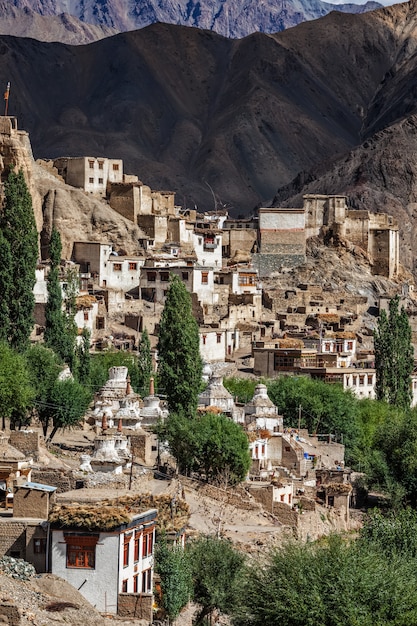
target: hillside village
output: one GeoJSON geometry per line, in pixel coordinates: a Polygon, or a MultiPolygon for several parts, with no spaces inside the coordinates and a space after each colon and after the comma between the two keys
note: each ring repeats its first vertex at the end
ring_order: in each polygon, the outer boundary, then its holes
{"type": "MultiPolygon", "coordinates": [[[[182,544],[187,533],[219,531],[255,554],[258,546],[289,534],[304,539],[357,527],[360,498],[352,471],[344,463],[344,445],[330,433],[318,436],[300,428],[284,428],[283,417],[268,396],[266,385],[258,381],[253,398],[243,405],[223,386],[223,376],[233,374],[259,379],[303,374],[348,388],[359,398],[375,398],[375,373],[372,333],[379,312],[398,293],[407,309],[417,345],[417,310],[413,276],[402,267],[399,226],[390,215],[350,209],[347,196],[307,195],[302,208],[259,208],[253,218],[235,219],[223,209],[205,213],[177,206],[174,192],[151,189],[135,175],[125,173],[122,160],[96,156],[63,157],[34,164],[28,134],[19,130],[15,118],[1,117],[0,122],[1,172],[11,163],[23,168],[33,194],[41,241],[35,289],[36,305],[32,342],[43,341],[49,262],[47,245],[54,219],[52,197],[35,189],[36,167],[63,186],[74,188],[123,219],[124,228],[132,228],[127,251],[119,235],[103,230],[85,238],[63,234],[62,285],[65,294],[67,270],[75,269],[79,277],[76,321],[79,333],[88,328],[93,352],[115,349],[137,351],[143,330],[149,332],[156,369],[158,328],[171,275],[178,276],[192,296],[193,313],[198,322],[206,388],[199,396],[199,411],[220,411],[247,431],[252,463],[247,481],[232,491],[225,485],[207,485],[173,474],[173,463],[152,433],[154,425],[167,417],[166,402],[155,391],[153,378],[147,397],[133,392],[126,367],[110,367],[107,384],[100,390],[75,436],[65,436],[53,455],[38,428],[0,433],[0,555],[29,561],[37,572],[50,572],[70,582],[100,613],[152,623],[154,608],[154,547],[158,532],[165,531],[172,542],[182,544]]],[[[0,615],[13,624],[27,624],[25,615],[16,616],[11,601],[0,601],[0,615]]],[[[417,404],[417,374],[413,379],[413,405],[417,404]]]]}

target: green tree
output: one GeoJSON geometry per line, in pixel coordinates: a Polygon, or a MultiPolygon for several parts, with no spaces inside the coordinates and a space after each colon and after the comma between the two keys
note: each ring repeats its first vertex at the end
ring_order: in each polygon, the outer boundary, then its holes
{"type": "Polygon", "coordinates": [[[30,347],[25,354],[28,372],[35,392],[34,404],[43,428],[45,438],[51,419],[52,399],[52,391],[61,371],[61,365],[58,355],[49,348],[42,345],[36,345],[30,347]]]}
{"type": "Polygon", "coordinates": [[[230,377],[232,378],[225,378],[223,382],[225,388],[232,394],[234,398],[237,398],[237,401],[244,404],[248,403],[253,397],[255,390],[255,388],[259,381],[247,378],[230,377]]]}
{"type": "Polygon", "coordinates": [[[77,311],[76,306],[76,298],[79,292],[79,274],[77,269],[73,268],[69,268],[66,272],[65,277],[65,292],[64,307],[65,311],[64,318],[64,353],[63,357],[72,372],[76,372],[76,341],[78,334],[78,329],[74,319],[77,311]]]}
{"type": "Polygon", "coordinates": [[[406,409],[410,406],[412,394],[411,389],[411,377],[414,363],[411,339],[411,329],[406,311],[403,306],[399,311],[399,297],[397,296],[390,301],[388,314],[382,309],[374,333],[375,362],[376,372],[376,397],[398,407],[406,409]]]}
{"type": "Polygon", "coordinates": [[[59,278],[60,267],[62,248],[61,240],[59,232],[53,227],[49,248],[49,253],[51,265],[47,280],[48,299],[45,308],[45,327],[44,340],[47,346],[53,349],[64,361],[68,350],[65,331],[65,321],[63,309],[62,287],[59,278]]]}
{"type": "Polygon", "coordinates": [[[233,547],[231,541],[224,539],[219,539],[213,536],[203,536],[187,544],[187,553],[192,572],[193,586],[193,600],[201,606],[201,610],[197,620],[197,624],[203,624],[206,617],[210,616],[216,610],[229,615],[239,601],[239,595],[238,591],[240,586],[244,563],[244,556],[233,547]]]}
{"type": "Polygon", "coordinates": [[[138,351],[139,389],[140,393],[144,396],[148,395],[149,391],[150,379],[153,373],[153,369],[150,339],[147,330],[143,330],[138,351]]]}
{"type": "Polygon", "coordinates": [[[0,414],[2,418],[2,428],[5,429],[5,418],[12,418],[21,422],[25,422],[25,417],[31,408],[35,394],[28,371],[26,366],[26,362],[23,356],[15,351],[11,347],[4,342],[0,344],[0,414]]]}
{"type": "Polygon", "coordinates": [[[172,276],[161,319],[159,330],[158,355],[159,361],[158,376],[159,384],[165,391],[170,411],[175,412],[182,412],[188,416],[192,416],[197,407],[202,378],[202,361],[199,349],[199,336],[198,325],[192,313],[191,298],[184,285],[177,276],[172,276]]]}
{"type": "Polygon", "coordinates": [[[182,608],[189,602],[192,592],[192,580],[190,564],[187,555],[182,546],[168,546],[166,539],[162,536],[158,540],[155,553],[155,572],[160,575],[161,587],[161,596],[160,600],[161,606],[165,611],[171,624],[177,618],[182,608]]]}
{"type": "Polygon", "coordinates": [[[222,414],[207,413],[191,419],[180,414],[171,414],[165,423],[161,425],[158,433],[160,439],[166,440],[172,455],[176,458],[180,472],[186,474],[194,472],[205,478],[207,482],[212,482],[222,477],[227,478],[227,482],[231,484],[239,482],[245,479],[251,463],[247,437],[240,426],[222,414]]]}
{"type": "Polygon", "coordinates": [[[9,336],[10,328],[10,315],[9,306],[11,285],[13,278],[13,273],[12,260],[10,246],[0,230],[0,304],[0,341],[7,341],[9,336]]]}
{"type": "Polygon", "coordinates": [[[108,351],[91,355],[91,367],[90,384],[93,391],[97,391],[107,382],[109,375],[109,371],[110,367],[123,366],[127,367],[131,382],[132,387],[135,391],[139,392],[139,370],[136,355],[128,351],[112,349],[108,351]]]}
{"type": "Polygon", "coordinates": [[[10,248],[13,253],[11,257],[11,280],[9,285],[7,302],[10,322],[8,333],[8,339],[11,346],[21,351],[26,348],[34,323],[33,317],[35,300],[33,290],[36,280],[35,274],[38,255],[38,236],[32,204],[32,199],[21,170],[17,173],[11,170],[5,182],[4,187],[5,200],[0,215],[0,229],[10,248]]]}
{"type": "Polygon", "coordinates": [[[343,541],[342,537],[334,536],[315,544],[289,543],[271,552],[265,564],[255,563],[250,567],[233,620],[234,626],[261,626],[276,624],[283,626],[372,626],[406,626],[417,623],[417,608],[415,558],[402,554],[389,556],[370,542],[343,541]]]}
{"type": "Polygon", "coordinates": [[[88,408],[91,398],[91,393],[84,387],[76,381],[71,379],[61,380],[57,379],[50,391],[50,395],[42,413],[43,419],[43,429],[45,437],[50,424],[52,424],[52,430],[48,438],[49,443],[52,440],[59,428],[66,428],[78,425],[88,408]]]}
{"type": "Polygon", "coordinates": [[[298,377],[281,377],[269,383],[268,388],[269,396],[284,417],[284,426],[295,428],[300,424],[301,428],[307,428],[310,433],[321,433],[343,435],[343,441],[347,448],[346,454],[349,459],[350,451],[356,444],[356,439],[359,433],[357,423],[358,401],[351,392],[343,390],[342,386],[337,384],[331,385],[319,380],[315,380],[305,376],[298,377]]]}
{"type": "Polygon", "coordinates": [[[77,378],[79,382],[85,385],[88,385],[90,381],[91,371],[90,341],[90,332],[88,328],[84,327],[81,334],[81,340],[77,347],[77,378]]]}

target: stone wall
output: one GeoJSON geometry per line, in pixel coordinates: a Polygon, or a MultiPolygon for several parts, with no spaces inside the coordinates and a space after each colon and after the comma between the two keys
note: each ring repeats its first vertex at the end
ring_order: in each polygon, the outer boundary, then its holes
{"type": "Polygon", "coordinates": [[[153,615],[153,594],[142,594],[120,593],[118,596],[118,615],[121,617],[148,620],[149,623],[152,623],[153,615]]]}
{"type": "Polygon", "coordinates": [[[45,470],[32,470],[32,481],[47,485],[54,486],[57,488],[57,493],[61,493],[75,489],[75,485],[76,481],[73,477],[65,474],[59,470],[49,469],[45,470]]]}
{"type": "Polygon", "coordinates": [[[279,502],[273,502],[273,514],[278,520],[282,524],[293,528],[297,528],[299,520],[299,516],[298,512],[294,510],[286,504],[279,502]]]}
{"type": "Polygon", "coordinates": [[[38,458],[41,444],[44,440],[43,435],[37,431],[11,431],[10,436],[10,445],[17,449],[27,456],[31,457],[38,458]]]}
{"type": "Polygon", "coordinates": [[[4,556],[12,556],[15,558],[22,558],[33,564],[38,573],[46,572],[46,543],[47,535],[46,531],[38,521],[27,522],[19,521],[5,521],[0,523],[0,558],[4,556]],[[35,539],[41,539],[45,550],[35,550],[35,539]]]}

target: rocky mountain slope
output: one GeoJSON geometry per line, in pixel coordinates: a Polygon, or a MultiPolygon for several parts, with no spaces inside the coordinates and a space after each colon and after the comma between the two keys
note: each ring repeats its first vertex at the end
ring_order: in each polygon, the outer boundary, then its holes
{"type": "MultiPolygon", "coordinates": [[[[379,3],[372,0],[360,5],[349,3],[336,5],[318,0],[285,0],[278,3],[274,0],[246,0],[242,1],[232,0],[128,0],[7,0],[8,6],[30,11],[45,17],[58,16],[63,13],[67,13],[59,30],[59,37],[55,36],[51,40],[51,31],[59,26],[56,21],[47,27],[48,22],[44,21],[44,29],[39,20],[32,27],[26,20],[27,35],[41,40],[70,42],[63,29],[72,15],[83,23],[97,26],[101,28],[111,28],[121,32],[139,29],[157,22],[190,26],[214,31],[227,37],[240,38],[255,32],[273,33],[296,25],[304,21],[320,18],[333,10],[351,13],[360,13],[380,7],[379,3]]],[[[22,34],[11,30],[7,31],[2,23],[7,16],[0,12],[0,32],[7,34],[22,34]]],[[[72,31],[73,37],[71,43],[75,43],[74,38],[75,29],[80,30],[80,25],[74,21],[67,30],[72,31]]]]}
{"type": "Polygon", "coordinates": [[[44,41],[57,41],[68,44],[75,45],[86,44],[117,33],[117,30],[107,26],[87,24],[67,13],[62,13],[55,15],[45,16],[30,7],[30,2],[23,8],[18,8],[8,0],[0,0],[0,34],[10,35],[18,37],[28,37],[44,41]]]}
{"type": "Polygon", "coordinates": [[[360,142],[362,125],[372,107],[375,97],[384,87],[384,77],[395,69],[399,53],[410,38],[408,33],[415,23],[415,4],[408,3],[360,15],[333,13],[323,18],[274,35],[254,34],[242,40],[230,40],[210,32],[161,24],[108,38],[87,46],[75,47],[0,36],[0,81],[13,80],[8,112],[18,115],[20,126],[30,131],[35,157],[88,154],[124,158],[127,169],[155,188],[175,190],[179,203],[209,209],[214,208],[211,188],[223,204],[232,205],[236,215],[270,199],[278,187],[289,182],[300,171],[352,148],[360,142]]]}

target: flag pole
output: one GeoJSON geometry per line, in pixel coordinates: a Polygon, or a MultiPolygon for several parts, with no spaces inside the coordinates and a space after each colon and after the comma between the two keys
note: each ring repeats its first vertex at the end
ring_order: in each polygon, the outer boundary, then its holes
{"type": "Polygon", "coordinates": [[[5,116],[7,116],[8,112],[8,105],[10,89],[10,82],[8,82],[7,85],[6,90],[4,94],[5,106],[5,116]]]}

